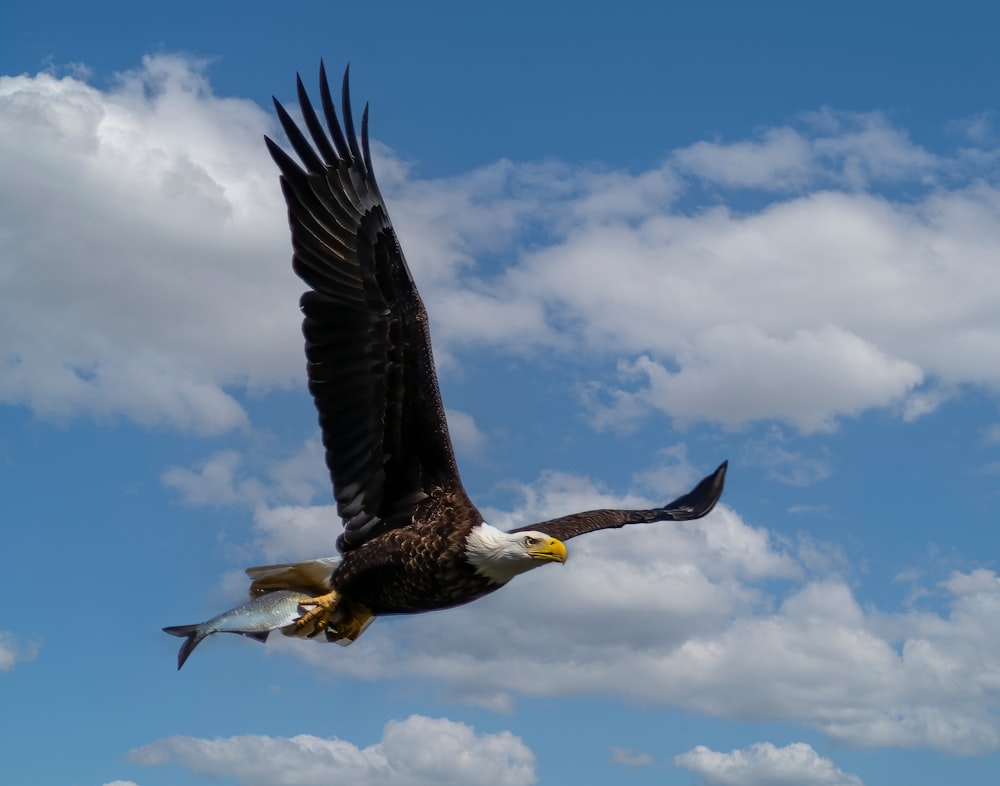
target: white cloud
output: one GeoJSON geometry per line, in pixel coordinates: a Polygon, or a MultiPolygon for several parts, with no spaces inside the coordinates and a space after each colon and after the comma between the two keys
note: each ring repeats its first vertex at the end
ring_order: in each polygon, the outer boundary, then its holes
{"type": "MultiPolygon", "coordinates": [[[[475,610],[462,609],[398,621],[382,621],[358,643],[331,660],[320,647],[298,647],[299,642],[277,641],[323,668],[364,678],[401,677],[434,677],[444,680],[447,689],[472,701],[502,710],[510,709],[510,695],[566,695],[597,692],[645,702],[670,702],[670,688],[648,669],[693,636],[707,635],[768,602],[749,582],[798,578],[800,569],[792,558],[774,549],[765,531],[750,529],[724,506],[703,521],[630,528],[625,531],[598,533],[571,542],[568,566],[531,572],[497,594],[477,602],[475,610]],[[642,676],[622,682],[623,670],[642,676]]],[[[616,498],[595,489],[584,480],[554,473],[545,476],[537,488],[524,488],[525,507],[515,513],[485,512],[493,524],[506,528],[573,510],[622,505],[647,508],[651,503],[639,497],[616,498]]]]}
{"type": "MultiPolygon", "coordinates": [[[[1000,651],[1000,584],[992,572],[956,573],[944,585],[947,613],[864,609],[835,570],[844,564],[843,556],[805,538],[792,554],[778,549],[765,530],[750,528],[724,505],[705,519],[692,523],[640,526],[571,540],[569,563],[528,573],[497,593],[469,607],[418,617],[381,620],[355,644],[333,656],[312,642],[274,641],[325,671],[365,679],[436,679],[451,695],[508,713],[516,696],[603,695],[646,705],[680,707],[722,718],[807,723],[842,744],[865,747],[929,747],[962,754],[1000,750],[1000,728],[995,719],[1000,697],[1000,651]],[[803,580],[805,565],[829,577],[803,580]]],[[[570,510],[631,503],[592,491],[563,504],[583,481],[547,475],[516,514],[490,516],[493,523],[508,526],[570,510]]]]}
{"type": "Polygon", "coordinates": [[[836,174],[851,188],[864,188],[874,181],[919,181],[950,165],[947,161],[943,161],[912,142],[905,131],[894,127],[881,112],[858,113],[834,111],[828,107],[819,111],[806,114],[805,119],[819,132],[812,142],[814,153],[828,171],[836,174]]]}
{"type": "Polygon", "coordinates": [[[332,483],[326,466],[323,448],[317,439],[307,439],[298,451],[289,455],[275,458],[276,449],[266,438],[263,445],[254,445],[248,455],[229,449],[220,451],[197,463],[194,469],[175,466],[169,467],[162,475],[163,484],[175,490],[184,504],[220,506],[239,505],[250,507],[261,507],[274,501],[307,504],[320,494],[331,496],[332,483]]]}
{"type": "Polygon", "coordinates": [[[675,764],[696,773],[705,786],[862,786],[862,780],[837,768],[832,761],[819,755],[809,744],[793,743],[780,748],[770,743],[757,743],[746,748],[734,750],[727,754],[714,751],[704,746],[699,746],[674,758],[675,764]]]}
{"type": "Polygon", "coordinates": [[[799,188],[809,183],[817,173],[810,142],[794,129],[786,128],[765,129],[760,140],[738,142],[726,144],[701,141],[674,153],[674,160],[681,171],[695,176],[703,180],[729,187],[775,189],[799,188]]]}
{"type": "Polygon", "coordinates": [[[212,739],[170,737],[130,751],[128,761],[144,765],[177,765],[210,778],[232,778],[242,786],[327,786],[331,783],[374,784],[381,786],[478,786],[527,786],[536,782],[534,754],[521,740],[508,732],[478,734],[467,724],[415,715],[386,724],[381,741],[363,748],[344,740],[303,735],[287,738],[252,735],[212,739]]]}
{"type": "Polygon", "coordinates": [[[967,575],[957,571],[953,571],[947,579],[941,583],[942,587],[954,596],[982,595],[986,597],[1000,596],[1000,580],[994,572],[986,569],[976,569],[967,575]]]}
{"type": "Polygon", "coordinates": [[[37,657],[41,647],[41,642],[37,637],[26,640],[9,631],[0,630],[0,672],[11,671],[18,662],[28,662],[37,657]]]}
{"type": "Polygon", "coordinates": [[[260,139],[273,126],[270,117],[252,102],[214,97],[197,64],[172,55],[145,58],[142,68],[124,75],[105,93],[71,77],[57,79],[49,75],[0,77],[0,159],[4,173],[0,230],[5,252],[0,277],[4,282],[0,318],[0,401],[27,404],[40,414],[66,418],[84,411],[98,416],[123,415],[144,424],[165,423],[199,433],[214,433],[246,424],[246,415],[223,385],[278,385],[301,373],[301,342],[297,336],[297,285],[288,273],[283,208],[260,139]]]}
{"type": "Polygon", "coordinates": [[[696,338],[680,371],[673,372],[644,355],[626,370],[645,384],[636,394],[618,393],[619,399],[636,397],[642,402],[685,421],[707,418],[731,427],[750,420],[772,419],[789,421],[805,433],[832,430],[837,416],[856,414],[872,406],[884,406],[897,401],[921,381],[922,373],[913,364],[882,356],[876,348],[856,336],[829,325],[814,331],[799,331],[785,340],[769,336],[752,326],[723,325],[711,329],[696,338]],[[739,398],[730,394],[740,388],[739,398]]]}
{"type": "MultiPolygon", "coordinates": [[[[951,156],[927,153],[882,115],[824,110],[793,126],[760,129],[751,140],[693,143],[648,171],[638,173],[546,163],[497,162],[447,179],[419,179],[384,146],[376,145],[377,162],[402,241],[429,307],[439,362],[454,363],[464,348],[492,347],[515,354],[558,348],[561,357],[621,361],[633,378],[621,382],[595,381],[605,400],[594,421],[609,426],[659,409],[682,421],[706,419],[734,427],[760,418],[784,421],[803,431],[830,430],[840,418],[887,406],[908,420],[924,415],[965,384],[1000,388],[1000,272],[994,264],[1000,244],[1000,190],[958,152],[951,156]],[[701,186],[710,186],[712,203],[752,188],[760,197],[749,211],[705,206],[701,186]],[[475,260],[499,261],[500,272],[475,260]],[[903,185],[906,199],[890,196],[903,185]]],[[[118,416],[210,434],[247,425],[247,416],[235,395],[243,389],[300,383],[302,361],[296,300],[301,287],[289,270],[285,212],[260,135],[274,130],[273,118],[251,102],[215,96],[196,61],[156,55],[104,92],[71,77],[0,77],[0,233],[6,253],[0,271],[0,401],[26,404],[47,417],[118,416]]]]}
{"type": "Polygon", "coordinates": [[[301,504],[310,503],[316,498],[332,501],[332,481],[326,464],[325,451],[318,437],[307,439],[299,450],[288,457],[270,461],[266,469],[268,490],[270,498],[301,504]]]}
{"type": "Polygon", "coordinates": [[[701,476],[697,468],[688,462],[686,444],[677,444],[660,450],[657,464],[636,474],[633,478],[633,483],[642,488],[663,497],[678,496],[694,486],[701,476]]]}
{"type": "Polygon", "coordinates": [[[905,400],[902,407],[902,419],[906,422],[913,422],[935,411],[944,403],[955,396],[957,391],[951,387],[943,386],[929,387],[919,391],[912,392],[905,400]]]}
{"type": "Polygon", "coordinates": [[[985,111],[966,117],[951,121],[947,124],[946,129],[951,133],[961,135],[973,144],[995,144],[996,140],[996,111],[985,111]]]}
{"type": "Polygon", "coordinates": [[[911,142],[905,132],[893,127],[883,115],[877,112],[861,113],[839,112],[827,108],[803,115],[806,128],[800,130],[787,126],[763,129],[756,140],[727,143],[701,141],[675,152],[672,157],[679,170],[701,181],[729,188],[760,189],[765,191],[800,190],[808,186],[864,188],[872,183],[900,180],[908,181],[931,175],[948,164],[911,142]]]}
{"type": "Polygon", "coordinates": [[[255,546],[268,562],[304,560],[336,554],[335,542],[342,529],[341,520],[334,505],[316,506],[280,505],[271,507],[260,505],[254,511],[255,546]]]}
{"type": "Polygon", "coordinates": [[[186,504],[195,505],[231,505],[245,500],[246,496],[237,486],[242,484],[236,480],[236,473],[242,459],[235,450],[225,450],[200,463],[196,470],[170,466],[163,474],[163,483],[178,492],[186,504]]]}
{"type": "Polygon", "coordinates": [[[875,407],[902,407],[912,395],[925,395],[904,410],[911,419],[936,405],[918,386],[933,379],[938,390],[966,381],[995,387],[999,322],[988,304],[1000,296],[1000,276],[989,262],[1000,245],[997,190],[984,184],[963,189],[934,191],[921,201],[898,204],[877,195],[820,191],[770,203],[760,210],[736,214],[720,208],[684,216],[654,213],[634,227],[578,227],[565,240],[530,253],[508,277],[524,295],[545,298],[554,317],[581,330],[588,347],[634,356],[622,366],[645,384],[637,391],[631,384],[609,392],[613,405],[604,425],[618,417],[634,418],[657,407],[680,419],[709,419],[731,425],[767,418],[785,419],[805,431],[833,428],[837,419],[875,407]],[[969,278],[961,293],[954,277],[969,278]]]}
{"type": "Polygon", "coordinates": [[[127,781],[117,780],[109,783],[104,784],[104,786],[139,786],[132,781],[127,781]]]}
{"type": "Polygon", "coordinates": [[[653,756],[647,753],[641,753],[629,748],[616,746],[612,746],[611,751],[612,763],[632,769],[650,766],[655,762],[653,756]]]}
{"type": "MultiPolygon", "coordinates": [[[[433,680],[452,696],[503,712],[511,711],[518,696],[603,695],[654,706],[677,706],[719,717],[811,724],[841,744],[860,746],[927,746],[960,754],[1000,750],[1000,727],[995,720],[1000,698],[1000,644],[1000,582],[992,571],[955,572],[935,590],[944,613],[917,611],[908,603],[902,613],[861,606],[843,573],[851,568],[840,549],[805,537],[775,540],[766,529],[751,527],[723,503],[707,518],[692,522],[662,523],[591,534],[569,542],[569,563],[530,572],[496,594],[467,607],[434,614],[381,620],[352,647],[332,653],[321,644],[276,638],[268,646],[292,651],[325,672],[365,679],[433,680]]],[[[548,471],[533,484],[511,488],[514,510],[483,509],[490,523],[507,529],[577,510],[611,507],[646,508],[659,503],[635,494],[616,496],[587,478],[548,471]]],[[[338,529],[334,507],[271,503],[254,505],[254,548],[266,562],[314,558],[332,553],[338,529]]],[[[676,445],[664,458],[688,470],[683,448],[676,445]]]]}
{"type": "Polygon", "coordinates": [[[448,429],[456,451],[475,455],[481,452],[487,441],[486,435],[478,428],[472,415],[463,411],[448,409],[447,414],[448,429]]]}
{"type": "Polygon", "coordinates": [[[829,460],[815,456],[808,456],[786,447],[786,437],[780,429],[773,427],[762,438],[747,442],[747,460],[765,469],[770,478],[791,486],[804,487],[812,485],[828,477],[833,472],[829,460]]]}

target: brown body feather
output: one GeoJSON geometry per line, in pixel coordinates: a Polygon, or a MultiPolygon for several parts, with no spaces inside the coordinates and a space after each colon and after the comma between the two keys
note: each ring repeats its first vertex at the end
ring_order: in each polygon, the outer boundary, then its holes
{"type": "Polygon", "coordinates": [[[482,522],[482,517],[463,492],[434,494],[418,506],[412,526],[391,530],[346,553],[341,565],[331,578],[331,585],[344,596],[363,604],[377,615],[419,612],[456,606],[476,599],[500,587],[477,573],[466,557],[466,539],[472,528],[482,522]]]}

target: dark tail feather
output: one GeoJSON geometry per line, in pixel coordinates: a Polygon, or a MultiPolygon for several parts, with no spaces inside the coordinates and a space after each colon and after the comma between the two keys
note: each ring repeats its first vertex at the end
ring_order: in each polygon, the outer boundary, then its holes
{"type": "Polygon", "coordinates": [[[178,670],[180,670],[190,655],[201,641],[205,638],[207,634],[199,632],[200,625],[183,625],[179,626],[164,627],[163,631],[171,635],[181,637],[186,637],[186,641],[181,646],[178,655],[178,670]]]}
{"type": "Polygon", "coordinates": [[[700,481],[694,489],[657,510],[655,520],[672,520],[679,521],[696,519],[704,516],[712,510],[721,496],[723,489],[728,465],[728,461],[724,461],[713,473],[700,481]]]}

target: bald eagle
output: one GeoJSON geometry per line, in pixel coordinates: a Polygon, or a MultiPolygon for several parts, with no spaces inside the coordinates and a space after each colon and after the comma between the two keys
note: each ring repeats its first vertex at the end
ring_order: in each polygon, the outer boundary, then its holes
{"type": "Polygon", "coordinates": [[[352,116],[348,68],[343,77],[341,126],[322,63],[319,78],[324,128],[298,76],[298,100],[311,143],[276,98],[275,110],[298,162],[267,136],[264,142],[278,167],[291,230],[293,271],[310,287],[301,298],[309,390],[318,410],[324,448],[343,531],[336,542],[340,557],[250,568],[252,598],[285,589],[307,594],[295,623],[281,628],[288,635],[325,638],[345,645],[355,640],[376,616],[414,613],[457,606],[487,595],[529,569],[566,559],[566,540],[593,531],[637,523],[696,519],[709,513],[721,495],[727,464],[723,463],[689,493],[660,508],[645,510],[592,510],[504,532],[486,523],[462,486],[449,435],[432,357],[427,315],[395,233],[373,172],[369,146],[367,105],[362,118],[360,145],[352,116]]]}

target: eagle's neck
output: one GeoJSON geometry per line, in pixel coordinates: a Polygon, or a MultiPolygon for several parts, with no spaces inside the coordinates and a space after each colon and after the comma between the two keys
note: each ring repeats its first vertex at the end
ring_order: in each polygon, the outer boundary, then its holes
{"type": "Polygon", "coordinates": [[[507,583],[515,576],[540,564],[526,555],[519,536],[504,532],[484,522],[472,528],[466,540],[466,558],[478,574],[499,585],[507,583]]]}

